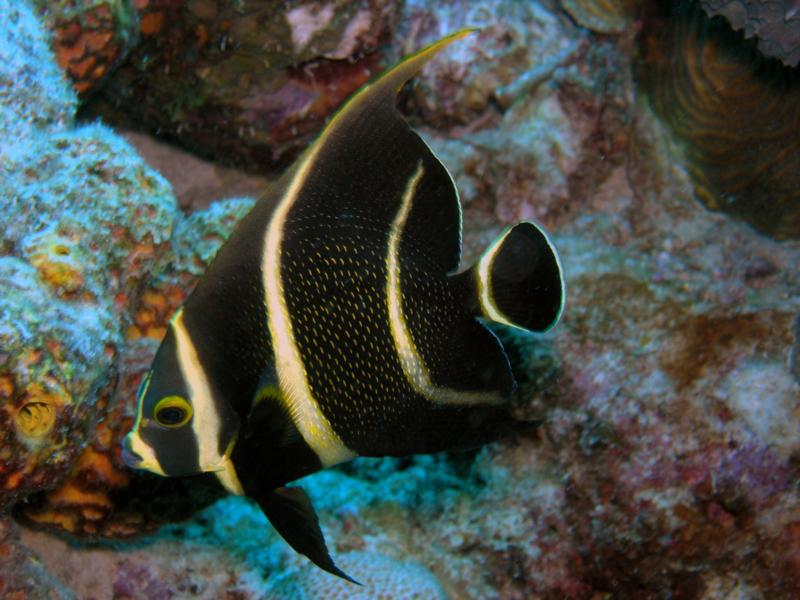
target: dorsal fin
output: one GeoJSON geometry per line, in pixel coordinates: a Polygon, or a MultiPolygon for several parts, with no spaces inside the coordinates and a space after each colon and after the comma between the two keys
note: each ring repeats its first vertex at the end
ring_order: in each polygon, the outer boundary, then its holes
{"type": "Polygon", "coordinates": [[[317,143],[321,142],[325,136],[330,135],[340,127],[346,127],[350,118],[363,112],[368,111],[370,106],[376,107],[380,106],[394,108],[396,95],[405,83],[419,72],[425,64],[451,43],[474,33],[477,29],[467,28],[448,35],[414,54],[407,56],[396,65],[383,73],[374,80],[364,86],[345,103],[335,114],[317,143]]]}
{"type": "Polygon", "coordinates": [[[457,269],[460,258],[461,234],[461,212],[457,191],[448,172],[418,135],[408,125],[396,107],[397,91],[439,52],[453,42],[470,34],[474,30],[463,30],[446,37],[403,60],[357,92],[335,115],[317,140],[308,150],[291,176],[290,192],[292,208],[288,217],[290,222],[294,216],[310,226],[312,218],[338,230],[346,237],[359,232],[373,237],[381,246],[400,207],[403,193],[417,169],[422,165],[423,175],[415,192],[411,212],[405,232],[411,245],[427,256],[445,273],[457,269]]]}

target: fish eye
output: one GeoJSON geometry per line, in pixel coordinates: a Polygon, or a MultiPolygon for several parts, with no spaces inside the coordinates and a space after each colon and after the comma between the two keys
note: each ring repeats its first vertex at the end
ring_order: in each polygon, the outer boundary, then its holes
{"type": "Polygon", "coordinates": [[[154,411],[154,417],[156,422],[163,427],[172,428],[178,428],[184,426],[191,418],[193,413],[192,408],[187,400],[179,396],[172,395],[162,398],[156,405],[154,411]]]}

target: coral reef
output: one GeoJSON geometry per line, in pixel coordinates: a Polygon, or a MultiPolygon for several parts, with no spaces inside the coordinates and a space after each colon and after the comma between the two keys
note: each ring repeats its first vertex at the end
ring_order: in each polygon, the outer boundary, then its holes
{"type": "Polygon", "coordinates": [[[4,25],[0,30],[0,129],[4,134],[0,157],[4,162],[18,148],[17,141],[31,138],[36,129],[56,129],[64,127],[71,123],[77,103],[75,95],[65,83],[63,74],[53,61],[48,47],[49,39],[30,8],[24,3],[19,3],[12,0],[0,0],[0,12],[4,25]]]}
{"type": "MultiPolygon", "coordinates": [[[[235,496],[213,502],[219,491],[191,479],[181,487],[123,470],[117,442],[132,420],[132,395],[173,310],[179,306],[220,244],[253,202],[233,199],[181,218],[167,194],[153,206],[164,184],[103,127],[71,129],[74,99],[61,78],[40,81],[6,47],[3,77],[27,77],[52,93],[37,107],[10,103],[0,113],[9,140],[38,138],[37,145],[3,144],[0,159],[9,174],[1,195],[4,210],[14,210],[2,247],[0,307],[0,403],[3,486],[17,472],[17,492],[4,490],[3,501],[30,500],[17,509],[28,520],[63,531],[117,538],[151,531],[133,543],[67,544],[48,533],[2,524],[0,545],[0,591],[84,597],[269,599],[350,597],[533,598],[791,598],[800,596],[800,428],[798,354],[800,299],[800,242],[767,237],[725,212],[709,211],[695,200],[695,190],[746,168],[745,160],[760,160],[755,180],[773,195],[796,182],[791,155],[773,158],[778,141],[794,152],[785,122],[776,119],[776,137],[748,141],[708,112],[732,114],[724,104],[706,106],[713,85],[727,105],[749,97],[739,130],[752,133],[798,103],[777,103],[746,76],[736,53],[729,58],[711,23],[700,36],[683,16],[644,25],[642,62],[634,70],[630,35],[596,36],[556,11],[556,3],[452,2],[434,8],[408,1],[396,30],[421,43],[447,27],[483,23],[488,29],[424,74],[403,105],[456,178],[465,206],[465,262],[469,262],[503,225],[518,218],[536,218],[548,225],[565,267],[568,301],[562,325],[543,337],[498,329],[519,380],[526,413],[545,420],[543,427],[476,451],[404,458],[364,459],[304,479],[335,559],[367,586],[353,589],[314,569],[278,537],[255,505],[235,496]],[[708,166],[668,103],[690,108],[685,117],[707,119],[696,147],[716,139],[729,168],[708,166]],[[669,93],[653,93],[651,78],[670,76],[669,93]],[[151,533],[159,523],[183,517],[202,506],[190,519],[151,533]],[[22,463],[38,453],[49,458],[28,472],[22,463]],[[687,74],[695,76],[688,94],[677,92],[687,74]],[[455,85],[472,86],[473,94],[455,98],[455,85]],[[676,72],[662,70],[679,48],[676,72]],[[55,433],[67,441],[54,454],[55,433]],[[487,46],[482,64],[476,40],[487,46]],[[652,102],[638,93],[645,82],[652,102]]],[[[793,223],[790,201],[761,204],[747,213],[777,236],[793,223]]],[[[0,32],[20,45],[43,39],[26,12],[1,6],[30,32],[0,32]]],[[[3,90],[3,96],[30,100],[27,90],[3,90]]],[[[192,2],[201,11],[217,4],[192,2]]]]}
{"type": "Polygon", "coordinates": [[[2,339],[4,358],[0,373],[4,381],[3,422],[17,433],[4,443],[3,503],[5,507],[34,490],[53,485],[87,443],[86,434],[108,409],[115,381],[122,338],[120,320],[135,303],[139,284],[169,235],[174,217],[174,200],[166,182],[143,165],[127,144],[99,125],[40,134],[6,161],[7,175],[0,184],[0,210],[6,215],[2,243],[8,254],[3,258],[2,339]]]}
{"type": "Polygon", "coordinates": [[[46,27],[53,32],[53,48],[57,62],[71,79],[75,91],[85,97],[97,88],[108,75],[125,57],[138,38],[138,21],[134,6],[140,4],[113,0],[97,0],[77,3],[70,0],[35,0],[35,5],[42,16],[46,27]]]}
{"type": "Polygon", "coordinates": [[[558,17],[536,2],[466,3],[456,0],[438,3],[434,8],[430,3],[413,0],[405,3],[402,16],[397,28],[392,57],[396,59],[430,43],[455,30],[468,27],[479,28],[476,33],[448,50],[415,78],[415,83],[409,99],[402,105],[413,117],[419,115],[426,124],[440,130],[460,126],[468,131],[496,126],[500,114],[521,97],[525,97],[556,70],[573,60],[581,44],[588,42],[585,33],[575,28],[566,29],[560,26],[558,17]]]}
{"type": "Polygon", "coordinates": [[[735,30],[742,30],[747,38],[756,37],[758,40],[758,48],[765,56],[777,58],[788,66],[797,66],[800,61],[800,3],[794,0],[701,0],[702,9],[711,16],[720,15],[724,16],[735,30]]]}
{"type": "Polygon", "coordinates": [[[83,447],[86,424],[101,409],[94,405],[93,397],[99,388],[109,385],[111,356],[103,356],[103,333],[110,328],[107,315],[93,316],[89,310],[57,305],[54,295],[42,286],[37,270],[23,260],[13,257],[1,257],[0,262],[0,280],[4,289],[0,335],[3,351],[3,361],[0,373],[2,384],[0,420],[4,434],[0,455],[2,459],[0,478],[3,487],[2,508],[7,508],[33,491],[49,486],[63,476],[83,447]],[[99,341],[100,357],[93,349],[85,345],[99,341]]]}
{"type": "Polygon", "coordinates": [[[87,434],[106,409],[114,381],[120,338],[116,319],[126,309],[137,280],[146,271],[153,246],[163,242],[171,226],[174,202],[164,180],[146,169],[129,147],[99,125],[70,130],[76,101],[52,61],[39,25],[25,4],[1,5],[2,29],[3,77],[7,82],[0,107],[4,141],[0,153],[4,176],[0,184],[0,210],[4,216],[0,277],[4,291],[0,316],[2,404],[0,411],[4,434],[1,447],[0,484],[4,491],[1,504],[4,509],[38,489],[48,488],[64,476],[86,443],[87,434]],[[110,237],[119,243],[108,245],[110,237]]]}
{"type": "Polygon", "coordinates": [[[74,462],[64,483],[30,500],[18,514],[26,521],[45,527],[61,529],[71,534],[99,538],[125,538],[151,531],[164,523],[180,519],[222,496],[214,481],[203,483],[160,479],[129,471],[122,462],[119,449],[121,441],[134,422],[136,389],[166,331],[167,323],[173,312],[181,305],[223,240],[227,238],[236,223],[252,207],[253,201],[248,199],[232,199],[215,203],[207,211],[197,212],[177,223],[168,247],[154,266],[157,274],[149,280],[139,295],[121,345],[121,377],[112,396],[109,409],[97,426],[87,446],[74,462]],[[168,507],[156,502],[155,508],[149,500],[160,496],[169,498],[168,507]]]}
{"type": "MultiPolygon", "coordinates": [[[[70,553],[68,543],[41,532],[23,531],[22,540],[25,546],[35,551],[48,566],[53,575],[69,582],[69,587],[77,598],[112,598],[149,599],[194,598],[205,600],[239,600],[264,598],[264,580],[269,573],[263,568],[247,568],[245,557],[230,553],[228,548],[215,548],[207,544],[208,531],[204,540],[192,538],[191,533],[176,530],[162,533],[158,540],[159,559],[155,560],[151,540],[111,548],[107,546],[87,547],[80,554],[70,553]]],[[[230,513],[227,518],[236,517],[230,513]]]]}
{"type": "Polygon", "coordinates": [[[658,114],[669,123],[686,146],[687,160],[699,198],[711,208],[732,213],[746,220],[759,230],[780,239],[800,238],[800,77],[795,73],[762,60],[722,23],[710,21],[697,9],[683,2],[673,7],[664,18],[652,18],[643,42],[645,49],[638,73],[638,79],[647,91],[658,114]]]}
{"type": "Polygon", "coordinates": [[[75,98],[51,57],[44,34],[30,11],[24,5],[3,7],[3,79],[30,84],[5,87],[0,110],[5,141],[0,151],[5,176],[0,184],[0,210],[5,215],[0,258],[0,282],[5,291],[0,302],[0,424],[4,433],[0,447],[0,481],[3,511],[25,499],[18,512],[26,521],[76,534],[118,538],[138,534],[217,499],[219,491],[198,486],[167,484],[132,474],[120,463],[119,441],[133,422],[132,405],[140,376],[148,366],[171,312],[182,302],[197,276],[252,201],[236,200],[216,205],[205,219],[198,213],[176,228],[194,237],[191,243],[172,231],[179,216],[167,181],[148,168],[123,140],[101,125],[73,126],[75,98]],[[159,515],[146,501],[155,494],[172,496],[171,510],[159,515]],[[160,281],[148,276],[157,264],[171,264],[160,281]]]}
{"type": "Polygon", "coordinates": [[[219,0],[201,0],[190,2],[161,2],[158,24],[131,53],[127,63],[116,71],[90,109],[114,123],[124,123],[148,130],[156,130],[202,155],[226,162],[262,170],[278,163],[284,164],[320,129],[326,118],[340,103],[378,71],[379,45],[389,36],[397,13],[396,3],[389,0],[280,3],[249,4],[246,11],[236,3],[219,0]]]}
{"type": "Polygon", "coordinates": [[[11,600],[76,600],[74,593],[48,571],[44,564],[28,549],[19,543],[19,532],[17,527],[9,518],[1,518],[0,523],[0,595],[4,598],[11,600]]]}
{"type": "Polygon", "coordinates": [[[171,7],[165,31],[146,39],[87,110],[114,123],[158,131],[205,156],[257,170],[283,164],[309,141],[342,100],[382,67],[460,27],[480,27],[480,31],[422,73],[403,107],[436,128],[457,126],[490,127],[497,119],[497,105],[503,110],[550,76],[554,70],[574,59],[580,43],[589,44],[583,31],[559,27],[557,16],[535,3],[503,3],[499,11],[482,3],[444,2],[433,8],[428,3],[410,2],[402,4],[382,1],[358,6],[346,3],[299,5],[288,12],[274,7],[239,13],[223,3],[210,0],[171,7]],[[379,44],[390,41],[383,59],[379,44]],[[345,45],[342,35],[351,36],[345,45]]]}
{"type": "MultiPolygon", "coordinates": [[[[484,247],[498,230],[489,228],[481,214],[488,212],[494,216],[495,223],[508,224],[520,219],[533,218],[552,228],[576,211],[584,209],[592,193],[606,181],[626,158],[632,85],[628,61],[614,39],[589,39],[590,35],[578,28],[564,29],[557,16],[534,4],[514,5],[506,11],[497,10],[488,31],[497,33],[499,40],[521,24],[529,25],[530,37],[507,36],[521,41],[508,52],[526,72],[507,70],[518,78],[502,82],[492,81],[491,95],[485,101],[502,99],[503,111],[487,110],[475,118],[477,124],[450,130],[450,136],[442,136],[441,130],[431,132],[430,144],[451,168],[463,205],[481,209],[473,222],[465,220],[465,227],[475,226],[482,235],[474,240],[467,237],[465,251],[467,258],[484,247]],[[524,20],[518,13],[524,10],[528,16],[524,20]],[[603,78],[592,75],[602,70],[603,78]]],[[[436,84],[439,72],[435,65],[420,76],[420,90],[428,86],[445,96],[447,88],[436,84]]],[[[497,63],[490,59],[465,78],[465,84],[497,63]]],[[[422,110],[427,122],[441,124],[443,120],[422,110]]],[[[447,63],[440,63],[442,71],[447,69],[447,63]]],[[[441,100],[444,106],[453,100],[441,100]]]]}
{"type": "Polygon", "coordinates": [[[581,26],[598,33],[609,34],[623,33],[629,23],[631,11],[637,0],[560,0],[561,7],[581,26]]]}

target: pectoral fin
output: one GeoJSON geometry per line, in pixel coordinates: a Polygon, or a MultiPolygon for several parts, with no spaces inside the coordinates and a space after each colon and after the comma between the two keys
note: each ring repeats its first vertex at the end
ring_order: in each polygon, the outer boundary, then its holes
{"type": "Polygon", "coordinates": [[[298,441],[301,438],[292,418],[289,409],[279,385],[277,375],[273,365],[268,365],[262,372],[256,393],[252,399],[251,410],[247,419],[249,430],[258,437],[268,440],[269,444],[275,447],[286,447],[298,441]]]}
{"type": "Polygon", "coordinates": [[[315,511],[308,496],[301,487],[282,487],[255,499],[265,515],[278,532],[295,551],[306,556],[315,564],[324,570],[356,584],[360,584],[336,566],[328,551],[315,511]]]}
{"type": "Polygon", "coordinates": [[[245,483],[246,495],[259,499],[261,495],[258,490],[269,492],[283,485],[319,470],[322,466],[318,457],[304,439],[298,429],[286,403],[273,367],[269,366],[264,369],[257,389],[251,401],[251,408],[243,423],[232,459],[236,466],[240,480],[245,483]],[[260,457],[271,457],[267,461],[260,457]],[[254,482],[258,482],[256,490],[254,482]]]}

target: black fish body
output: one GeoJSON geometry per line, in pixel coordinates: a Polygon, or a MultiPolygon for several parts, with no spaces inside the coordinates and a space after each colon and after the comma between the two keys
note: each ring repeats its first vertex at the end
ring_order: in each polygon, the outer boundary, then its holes
{"type": "Polygon", "coordinates": [[[396,90],[441,48],[469,32],[459,32],[410,57],[361,90],[336,115],[320,137],[239,224],[172,323],[141,390],[136,425],[124,444],[130,465],[173,476],[213,471],[228,490],[254,498],[287,541],[324,569],[346,578],[329,556],[310,502],[300,488],[282,488],[287,482],[358,456],[398,456],[478,446],[524,425],[508,414],[516,383],[501,344],[479,318],[540,332],[557,322],[563,307],[563,282],[558,258],[545,233],[528,221],[506,230],[470,269],[458,274],[461,246],[461,209],[451,176],[395,109],[396,90]]]}

